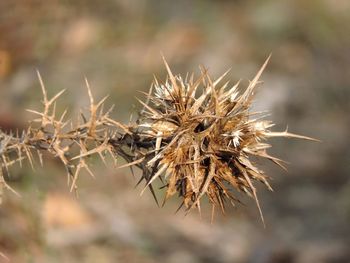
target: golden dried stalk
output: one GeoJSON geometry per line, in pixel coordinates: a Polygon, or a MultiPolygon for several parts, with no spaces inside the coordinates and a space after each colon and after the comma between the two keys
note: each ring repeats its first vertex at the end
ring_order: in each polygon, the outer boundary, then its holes
{"type": "MultiPolygon", "coordinates": [[[[136,166],[143,171],[140,181],[145,180],[145,189],[149,188],[157,202],[152,185],[156,179],[160,179],[166,189],[164,202],[176,193],[183,199],[182,203],[188,211],[195,207],[200,211],[200,201],[205,194],[214,208],[218,207],[224,212],[227,200],[233,205],[239,201],[234,195],[234,190],[245,193],[255,199],[262,221],[264,221],[253,181],[260,181],[270,190],[272,190],[263,171],[258,168],[252,160],[252,156],[268,159],[284,168],[282,160],[268,154],[266,150],[271,146],[265,142],[269,137],[291,137],[310,140],[315,139],[290,133],[288,131],[278,132],[271,131],[272,123],[263,119],[262,113],[250,111],[253,97],[261,75],[268,62],[268,58],[244,92],[238,92],[238,83],[230,88],[227,83],[221,84],[227,72],[217,79],[213,81],[205,69],[201,69],[201,74],[196,80],[193,74],[184,79],[180,76],[175,76],[164,59],[169,78],[163,84],[155,79],[150,91],[140,103],[143,107],[136,122],[125,126],[109,117],[111,109],[103,113],[102,109],[107,96],[96,104],[87,79],[86,84],[90,101],[89,116],[82,114],[80,120],[74,124],[66,118],[66,110],[58,118],[55,108],[56,101],[64,91],[60,92],[52,98],[48,99],[46,89],[38,71],[38,77],[42,88],[44,108],[42,112],[29,110],[40,117],[32,122],[39,123],[38,127],[32,125],[20,135],[14,136],[0,133],[0,164],[5,168],[25,158],[33,165],[33,153],[38,152],[42,163],[41,152],[45,151],[60,159],[66,169],[71,191],[76,190],[76,183],[82,168],[94,177],[86,159],[89,155],[98,154],[104,162],[107,152],[115,161],[119,155],[127,161],[126,166],[136,166]]],[[[3,187],[10,189],[0,172],[0,199],[3,187]]]]}

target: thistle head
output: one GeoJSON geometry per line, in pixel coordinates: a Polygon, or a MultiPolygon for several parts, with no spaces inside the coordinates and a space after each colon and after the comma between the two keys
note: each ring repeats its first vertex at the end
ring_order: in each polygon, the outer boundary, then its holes
{"type": "Polygon", "coordinates": [[[280,132],[274,132],[269,129],[274,125],[263,118],[262,114],[258,112],[252,112],[251,105],[261,75],[268,61],[267,60],[243,93],[238,90],[239,83],[232,86],[223,82],[226,73],[217,79],[212,79],[206,70],[202,68],[200,76],[196,78],[192,75],[185,78],[173,75],[168,65],[164,60],[168,75],[167,80],[163,83],[155,80],[149,93],[138,121],[139,135],[152,143],[143,154],[144,158],[142,164],[146,186],[150,186],[158,177],[164,183],[166,190],[164,201],[177,193],[182,199],[182,204],[189,210],[195,207],[200,210],[202,197],[206,195],[213,207],[217,207],[224,211],[227,201],[233,205],[240,200],[234,195],[238,192],[242,192],[254,198],[262,219],[262,215],[254,183],[258,181],[263,183],[268,189],[272,190],[265,173],[257,167],[251,157],[256,157],[268,159],[280,166],[284,167],[281,160],[268,154],[267,149],[271,146],[265,142],[269,137],[293,137],[306,139],[310,138],[293,134],[286,131],[280,132]]]}

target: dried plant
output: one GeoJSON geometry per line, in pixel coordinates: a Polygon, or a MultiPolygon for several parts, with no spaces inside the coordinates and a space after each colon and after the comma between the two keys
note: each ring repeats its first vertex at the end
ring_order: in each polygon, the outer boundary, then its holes
{"type": "MultiPolygon", "coordinates": [[[[0,163],[7,170],[10,165],[19,162],[22,166],[22,160],[27,158],[33,167],[33,154],[37,153],[42,164],[42,151],[47,152],[58,158],[66,169],[68,183],[72,192],[77,189],[77,180],[80,173],[84,168],[91,176],[95,176],[89,167],[87,157],[97,153],[104,163],[106,153],[116,161],[119,156],[126,160],[126,164],[120,167],[135,166],[141,169],[142,175],[139,183],[145,181],[145,189],[149,188],[158,204],[153,187],[154,180],[160,179],[166,191],[163,203],[177,193],[182,199],[182,203],[188,212],[195,207],[200,211],[202,197],[206,196],[212,205],[212,215],[216,206],[224,212],[226,202],[234,204],[239,201],[234,191],[242,192],[254,198],[263,221],[254,181],[261,181],[270,191],[272,189],[264,172],[257,167],[253,160],[256,157],[268,159],[284,168],[282,160],[268,154],[267,149],[271,146],[265,141],[272,137],[291,137],[310,140],[314,139],[287,132],[274,132],[269,129],[274,125],[269,121],[265,120],[263,112],[251,112],[251,105],[259,79],[268,61],[268,59],[243,93],[238,90],[239,82],[230,88],[228,82],[221,84],[227,72],[217,79],[213,81],[206,70],[202,68],[200,76],[188,75],[184,78],[174,75],[164,59],[168,75],[167,80],[162,83],[155,78],[150,90],[140,102],[143,107],[135,123],[124,125],[109,117],[113,107],[106,111],[102,110],[107,97],[95,104],[88,82],[86,84],[90,101],[89,115],[82,113],[76,123],[66,118],[66,110],[58,117],[56,113],[56,101],[64,91],[62,91],[49,100],[40,73],[38,75],[43,95],[43,111],[28,110],[38,116],[23,134],[10,134],[0,133],[0,163]]],[[[0,172],[0,199],[3,187],[12,190],[0,172]]]]}

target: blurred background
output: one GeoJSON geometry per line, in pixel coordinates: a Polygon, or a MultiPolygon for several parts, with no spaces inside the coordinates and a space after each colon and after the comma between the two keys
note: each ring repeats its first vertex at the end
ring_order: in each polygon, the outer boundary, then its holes
{"type": "MultiPolygon", "coordinates": [[[[288,125],[289,131],[321,139],[322,143],[283,139],[273,139],[271,153],[289,162],[287,173],[265,162],[260,164],[272,178],[273,194],[259,184],[258,189],[267,227],[263,228],[253,199],[244,199],[244,205],[228,211],[226,215],[217,215],[213,224],[210,223],[209,207],[201,219],[196,211],[186,216],[183,212],[175,213],[180,200],[173,199],[162,209],[158,208],[149,193],[139,196],[142,187],[134,188],[137,181],[128,170],[115,170],[112,165],[104,168],[97,159],[91,166],[98,178],[93,179],[86,174],[79,182],[79,199],[70,193],[67,186],[64,168],[57,161],[47,157],[42,169],[38,161],[34,172],[27,163],[22,169],[12,166],[9,184],[22,194],[21,199],[7,191],[0,209],[0,262],[172,262],[304,263],[315,262],[335,263],[350,262],[350,177],[350,117],[350,0],[340,0],[193,1],[117,0],[95,1],[91,0],[1,0],[0,6],[0,125],[3,130],[25,128],[32,117],[25,109],[40,109],[41,92],[35,70],[40,70],[49,93],[53,95],[63,88],[67,89],[58,106],[59,112],[68,107],[73,117],[79,108],[89,105],[83,76],[88,78],[97,99],[110,94],[107,104],[116,104],[114,118],[127,122],[131,113],[139,108],[134,97],[143,97],[138,91],[148,91],[154,74],[163,79],[166,73],[159,53],[164,54],[175,73],[199,72],[198,65],[205,65],[214,78],[231,68],[228,78],[233,82],[243,79],[242,89],[251,80],[271,52],[272,58],[262,78],[265,82],[257,94],[255,108],[271,111],[270,119],[276,123],[275,130],[284,130],[288,125]]],[[[160,189],[156,194],[161,198],[164,193],[160,189]]]]}

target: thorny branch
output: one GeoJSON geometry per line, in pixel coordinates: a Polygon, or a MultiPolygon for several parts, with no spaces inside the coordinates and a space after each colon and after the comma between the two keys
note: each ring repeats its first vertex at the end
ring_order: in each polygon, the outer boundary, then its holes
{"type": "MultiPolygon", "coordinates": [[[[97,154],[104,163],[106,155],[110,155],[115,162],[120,155],[128,163],[120,167],[135,166],[142,170],[140,182],[145,181],[145,186],[141,193],[148,188],[158,204],[153,187],[153,182],[158,179],[162,182],[166,191],[163,203],[176,193],[183,199],[180,207],[184,205],[188,211],[195,207],[201,212],[200,201],[205,194],[213,207],[212,212],[216,206],[224,212],[227,202],[233,205],[239,201],[235,195],[234,190],[245,193],[255,199],[262,221],[264,222],[255,187],[253,181],[260,181],[272,190],[263,171],[256,167],[251,157],[258,157],[268,159],[284,168],[283,161],[268,154],[267,149],[271,146],[265,141],[272,137],[291,137],[310,140],[314,139],[294,134],[287,131],[279,132],[269,131],[273,124],[263,118],[263,113],[250,111],[256,88],[260,83],[259,79],[269,59],[264,64],[243,93],[238,90],[239,82],[230,88],[228,82],[221,84],[227,72],[215,80],[211,79],[206,69],[201,69],[201,74],[196,80],[193,74],[184,79],[180,76],[174,76],[164,58],[168,76],[166,82],[161,82],[155,78],[149,92],[145,94],[145,100],[138,100],[143,107],[135,123],[125,125],[109,117],[113,107],[104,112],[103,107],[108,96],[96,103],[87,80],[86,85],[90,103],[89,114],[81,114],[76,124],[66,118],[67,110],[58,116],[56,112],[56,101],[63,94],[64,89],[50,99],[39,72],[37,72],[43,96],[43,111],[27,110],[38,116],[25,131],[7,134],[0,130],[0,165],[6,172],[10,166],[25,159],[33,166],[33,157],[36,152],[42,165],[42,152],[47,152],[60,160],[66,169],[67,179],[71,191],[76,191],[78,178],[82,170],[95,177],[88,164],[88,157],[97,154]]],[[[3,189],[14,191],[6,182],[0,168],[0,202],[3,189]]]]}

